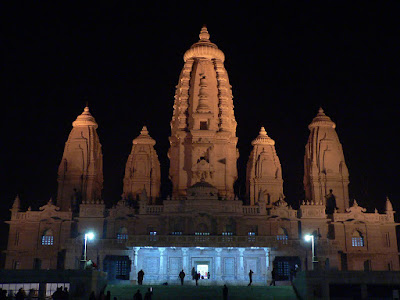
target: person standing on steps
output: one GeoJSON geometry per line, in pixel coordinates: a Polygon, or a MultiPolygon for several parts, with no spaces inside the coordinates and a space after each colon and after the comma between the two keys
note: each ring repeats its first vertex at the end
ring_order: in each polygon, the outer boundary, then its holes
{"type": "Polygon", "coordinates": [[[141,269],[138,273],[138,284],[141,285],[142,285],[144,276],[145,274],[143,270],[141,269]]]}
{"type": "Polygon", "coordinates": [[[192,280],[195,280],[196,279],[196,275],[197,273],[195,269],[195,267],[193,267],[191,273],[192,276],[192,280]]]}
{"type": "Polygon", "coordinates": [[[184,283],[185,273],[183,269],[182,270],[179,274],[180,282],[181,280],[181,285],[185,284],[184,283]]]}
{"type": "Polygon", "coordinates": [[[228,286],[227,288],[226,283],[223,288],[223,300],[227,300],[228,298],[228,286]]]}
{"type": "Polygon", "coordinates": [[[249,282],[248,286],[251,286],[252,282],[252,276],[254,272],[250,269],[249,274],[249,282]]]}

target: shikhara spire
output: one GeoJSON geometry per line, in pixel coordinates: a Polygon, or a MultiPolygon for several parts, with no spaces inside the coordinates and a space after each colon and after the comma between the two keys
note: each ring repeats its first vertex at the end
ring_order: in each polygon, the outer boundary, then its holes
{"type": "Polygon", "coordinates": [[[67,141],[65,145],[63,157],[58,170],[58,188],[57,205],[64,211],[71,210],[77,212],[80,203],[93,203],[102,202],[103,176],[103,166],[101,145],[96,130],[99,127],[94,118],[91,114],[87,105],[83,111],[72,124],[73,126],[67,141]]]}
{"type": "Polygon", "coordinates": [[[146,193],[148,199],[150,204],[154,204],[160,193],[160,165],[157,154],[154,148],[156,141],[150,136],[146,126],[143,126],[139,136],[134,139],[132,143],[132,149],[127,161],[125,171],[123,191],[123,197],[129,200],[137,200],[142,193],[146,193]]]}
{"type": "Polygon", "coordinates": [[[171,131],[169,156],[170,160],[170,175],[173,185],[173,196],[184,196],[188,187],[202,180],[206,181],[216,187],[221,197],[230,199],[234,199],[233,185],[237,177],[236,161],[238,157],[236,131],[237,124],[234,116],[232,94],[228,76],[223,64],[225,57],[223,53],[215,44],[210,41],[210,35],[204,25],[199,36],[200,40],[192,45],[190,49],[183,55],[185,63],[176,89],[173,115],[171,123],[171,131]]]}
{"type": "Polygon", "coordinates": [[[264,127],[261,127],[259,134],[252,142],[253,150],[251,151],[247,165],[246,180],[246,187],[247,197],[250,204],[253,205],[259,202],[265,202],[268,208],[284,197],[283,192],[283,185],[281,164],[275,149],[275,141],[268,136],[264,127]]]}
{"type": "MultiPolygon", "coordinates": [[[[335,197],[337,207],[341,213],[349,206],[349,196],[348,192],[349,174],[345,161],[342,147],[335,129],[336,125],[324,112],[320,107],[318,113],[309,126],[310,132],[308,142],[305,148],[304,167],[304,184],[306,200],[313,201],[317,203],[321,202],[327,205],[327,199],[330,189],[335,197]]],[[[335,209],[333,206],[330,210],[335,209]]]]}

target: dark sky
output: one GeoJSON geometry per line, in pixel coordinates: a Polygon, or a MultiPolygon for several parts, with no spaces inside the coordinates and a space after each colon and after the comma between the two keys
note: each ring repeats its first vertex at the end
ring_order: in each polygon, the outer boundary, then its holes
{"type": "MultiPolygon", "coordinates": [[[[399,173],[399,108],[400,2],[389,1],[363,2],[320,1],[278,1],[274,4],[252,5],[248,1],[154,2],[110,2],[106,5],[94,1],[91,5],[42,2],[1,3],[1,96],[2,100],[0,162],[0,219],[7,220],[16,193],[20,195],[24,206],[39,207],[57,194],[57,170],[72,123],[88,101],[92,113],[99,124],[98,133],[103,147],[104,163],[104,195],[106,203],[112,204],[120,199],[125,164],[131,149],[131,143],[145,123],[156,142],[156,148],[162,165],[163,181],[167,181],[168,163],[167,154],[174,92],[183,63],[183,53],[197,40],[201,25],[206,24],[213,40],[226,55],[225,64],[233,90],[239,151],[239,182],[244,183],[245,166],[250,150],[250,143],[257,135],[261,125],[276,142],[276,148],[283,168],[284,190],[288,202],[296,205],[304,196],[302,185],[304,148],[309,133],[307,127],[321,105],[336,124],[350,174],[350,196],[369,209],[376,207],[382,212],[386,195],[390,197],[396,210],[400,211],[399,173]]],[[[4,237],[0,242],[0,247],[4,247],[4,237]]]]}

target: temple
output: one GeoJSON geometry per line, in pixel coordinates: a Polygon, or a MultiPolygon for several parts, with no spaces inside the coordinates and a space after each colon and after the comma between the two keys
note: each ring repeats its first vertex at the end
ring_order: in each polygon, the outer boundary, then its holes
{"type": "Polygon", "coordinates": [[[296,264],[303,270],[312,268],[346,270],[399,270],[398,251],[393,206],[387,198],[385,211],[368,212],[348,197],[349,174],[335,124],[321,108],[308,127],[310,131],[304,154],[304,179],[305,199],[299,199],[300,206],[294,210],[285,200],[281,163],[275,148],[275,142],[264,127],[253,133],[252,149],[247,163],[246,178],[246,196],[242,198],[235,194],[234,184],[238,177],[237,162],[239,155],[232,91],[227,71],[224,66],[225,55],[211,40],[207,28],[202,27],[198,41],[186,51],[174,98],[169,151],[169,174],[172,185],[172,194],[162,199],[160,192],[161,183],[160,164],[154,146],[155,142],[145,125],[134,141],[126,165],[121,199],[115,199],[113,207],[106,207],[102,194],[103,186],[103,159],[97,123],[87,106],[73,123],[58,170],[58,192],[56,202],[50,200],[37,211],[31,210],[21,211],[21,198],[16,197],[11,212],[8,246],[6,253],[6,269],[78,269],[82,267],[82,259],[90,258],[100,270],[106,271],[109,280],[137,280],[137,272],[142,269],[147,283],[178,283],[178,274],[183,269],[188,276],[193,270],[201,274],[201,278],[212,284],[234,283],[247,285],[250,269],[253,273],[253,284],[266,284],[271,278],[271,270],[275,268],[279,280],[288,280],[292,269],[296,264]],[[96,239],[90,242],[83,258],[84,236],[89,231],[95,232],[96,239]],[[315,244],[315,252],[311,252],[311,245],[303,239],[307,235],[313,235],[315,244]]]}

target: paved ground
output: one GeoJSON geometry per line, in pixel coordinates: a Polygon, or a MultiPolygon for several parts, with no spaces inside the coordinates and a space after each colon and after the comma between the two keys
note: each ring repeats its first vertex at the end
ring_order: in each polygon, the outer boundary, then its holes
{"type": "MultiPolygon", "coordinates": [[[[192,300],[223,299],[222,292],[222,286],[189,286],[171,285],[167,286],[157,285],[153,287],[153,295],[152,300],[183,300],[188,299],[192,300]]],[[[274,287],[258,286],[253,286],[249,287],[245,286],[228,286],[229,291],[228,296],[228,300],[244,300],[279,299],[297,299],[295,294],[291,286],[278,286],[274,287]]],[[[129,284],[108,285],[106,291],[110,290],[111,294],[111,299],[116,296],[118,300],[132,300],[135,292],[140,288],[143,298],[145,293],[150,286],[145,285],[141,286],[129,284]]]]}

